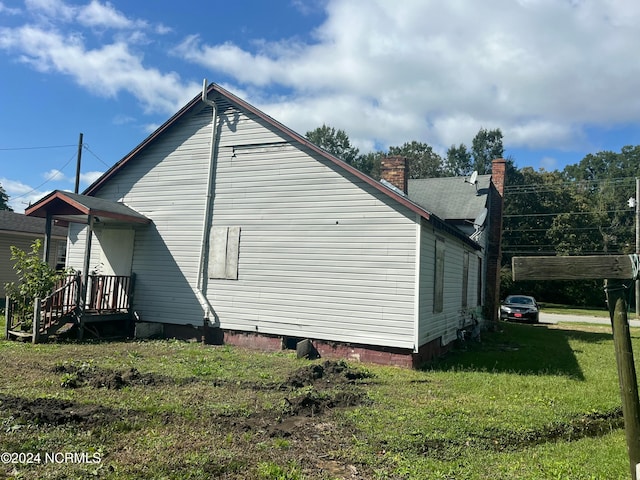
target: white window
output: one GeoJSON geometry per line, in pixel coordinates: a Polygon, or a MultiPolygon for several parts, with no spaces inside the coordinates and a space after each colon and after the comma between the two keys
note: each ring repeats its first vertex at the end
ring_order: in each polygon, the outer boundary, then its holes
{"type": "Polygon", "coordinates": [[[211,231],[210,241],[209,262],[209,278],[218,279],[225,279],[238,280],[239,243],[240,239],[240,227],[213,227],[211,231]]]}

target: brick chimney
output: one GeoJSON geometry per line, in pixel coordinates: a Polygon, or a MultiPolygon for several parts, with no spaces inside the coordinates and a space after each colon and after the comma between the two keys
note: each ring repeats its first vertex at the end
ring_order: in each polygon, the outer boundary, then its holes
{"type": "Polygon", "coordinates": [[[492,162],[492,171],[491,180],[496,189],[499,193],[502,198],[504,194],[505,177],[506,171],[506,161],[503,159],[494,159],[492,162]]]}
{"type": "Polygon", "coordinates": [[[390,157],[386,157],[381,160],[381,178],[395,186],[406,194],[408,186],[408,162],[405,157],[397,156],[390,157]]]}
{"type": "Polygon", "coordinates": [[[485,306],[487,311],[485,313],[487,319],[494,322],[494,326],[497,325],[498,317],[497,313],[500,299],[500,273],[502,254],[501,246],[504,193],[506,170],[506,161],[503,159],[494,159],[492,162],[491,185],[488,202],[489,216],[488,242],[486,254],[486,287],[485,306]]]}

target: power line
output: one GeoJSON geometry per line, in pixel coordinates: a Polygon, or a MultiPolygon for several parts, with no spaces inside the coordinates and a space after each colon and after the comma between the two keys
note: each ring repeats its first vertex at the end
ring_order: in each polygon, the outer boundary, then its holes
{"type": "MultiPolygon", "coordinates": [[[[622,225],[617,227],[615,227],[608,225],[610,226],[596,227],[581,227],[563,228],[563,232],[589,231],[604,230],[612,230],[615,228],[630,229],[634,227],[630,225],[626,226],[622,225]]],[[[503,231],[510,234],[514,233],[535,232],[547,232],[550,228],[513,228],[505,227],[503,231]]]]}
{"type": "Polygon", "coordinates": [[[83,143],[83,148],[92,155],[98,160],[102,163],[107,167],[110,168],[111,166],[104,161],[96,154],[90,149],[88,144],[83,143]]]}
{"type": "Polygon", "coordinates": [[[0,151],[12,151],[27,150],[46,149],[50,149],[63,148],[74,147],[77,145],[73,145],[69,144],[71,145],[64,145],[42,146],[20,147],[3,147],[5,148],[0,147],[0,151]]]}
{"type": "Polygon", "coordinates": [[[559,188],[570,186],[586,188],[592,186],[596,186],[599,184],[617,185],[632,184],[635,182],[635,177],[617,177],[615,178],[571,181],[567,181],[552,183],[537,183],[514,185],[505,185],[504,191],[505,195],[514,195],[534,193],[540,193],[557,192],[559,188]]]}
{"type": "Polygon", "coordinates": [[[503,214],[503,218],[511,218],[534,217],[543,217],[563,215],[593,215],[607,213],[605,214],[614,213],[634,213],[630,210],[626,209],[624,210],[612,210],[602,211],[580,212],[567,212],[545,213],[516,214],[504,215],[503,214]]]}
{"type": "Polygon", "coordinates": [[[49,177],[43,182],[29,191],[20,195],[12,196],[12,200],[24,197],[36,191],[46,184],[51,181],[56,177],[58,173],[64,170],[69,164],[72,160],[76,158],[76,153],[74,153],[69,159],[61,168],[57,169],[55,173],[49,177]]]}
{"type": "MultiPolygon", "coordinates": [[[[514,256],[554,256],[558,255],[558,251],[554,250],[543,250],[545,251],[537,250],[503,250],[501,253],[514,256]]],[[[618,251],[611,251],[603,252],[602,250],[598,251],[594,251],[572,250],[568,251],[562,250],[562,254],[571,256],[572,255],[624,255],[628,252],[618,251]]]]}

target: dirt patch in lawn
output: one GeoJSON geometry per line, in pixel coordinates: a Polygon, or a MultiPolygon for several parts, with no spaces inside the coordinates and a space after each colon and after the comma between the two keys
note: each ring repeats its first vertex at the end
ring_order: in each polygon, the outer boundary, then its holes
{"type": "Polygon", "coordinates": [[[42,425],[54,425],[79,424],[87,428],[110,424],[126,419],[130,413],[97,405],[80,404],[76,402],[51,398],[28,399],[6,395],[0,395],[0,409],[4,412],[8,413],[20,422],[42,425]]]}
{"type": "Polygon", "coordinates": [[[355,381],[373,377],[368,372],[350,367],[345,361],[330,361],[328,360],[321,364],[315,364],[303,367],[292,373],[283,385],[284,387],[295,388],[299,388],[307,386],[325,386],[339,384],[352,384],[357,382],[355,381]]]}
{"type": "MultiPolygon", "coordinates": [[[[292,373],[285,382],[271,387],[286,392],[281,409],[257,412],[243,418],[224,416],[220,419],[228,428],[241,432],[251,431],[270,437],[317,438],[326,434],[332,424],[323,420],[322,416],[334,409],[347,408],[371,404],[371,400],[363,389],[356,382],[373,376],[367,372],[349,367],[344,361],[326,361],[321,364],[314,364],[303,367],[292,373]]],[[[246,388],[253,388],[253,385],[245,385],[246,388]]]]}
{"type": "Polygon", "coordinates": [[[97,368],[97,367],[85,364],[76,365],[74,364],[65,364],[54,367],[54,372],[62,375],[61,386],[64,388],[77,388],[88,386],[95,388],[120,389],[127,386],[153,386],[179,383],[172,378],[152,373],[141,373],[137,369],[133,368],[123,371],[115,371],[97,368]]]}

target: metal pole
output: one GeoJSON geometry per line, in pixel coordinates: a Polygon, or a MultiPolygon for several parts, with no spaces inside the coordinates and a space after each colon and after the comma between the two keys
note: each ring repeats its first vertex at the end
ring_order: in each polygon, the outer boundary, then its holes
{"type": "Polygon", "coordinates": [[[75,186],[74,193],[78,193],[79,191],[80,176],[81,166],[81,161],[83,141],[83,133],[80,133],[79,136],[78,150],[77,157],[77,164],[76,171],[75,186]]]}
{"type": "MultiPolygon", "coordinates": [[[[640,255],[640,177],[636,177],[636,253],[640,255]]],[[[636,318],[640,318],[640,280],[639,278],[636,282],[636,318]]]]}

